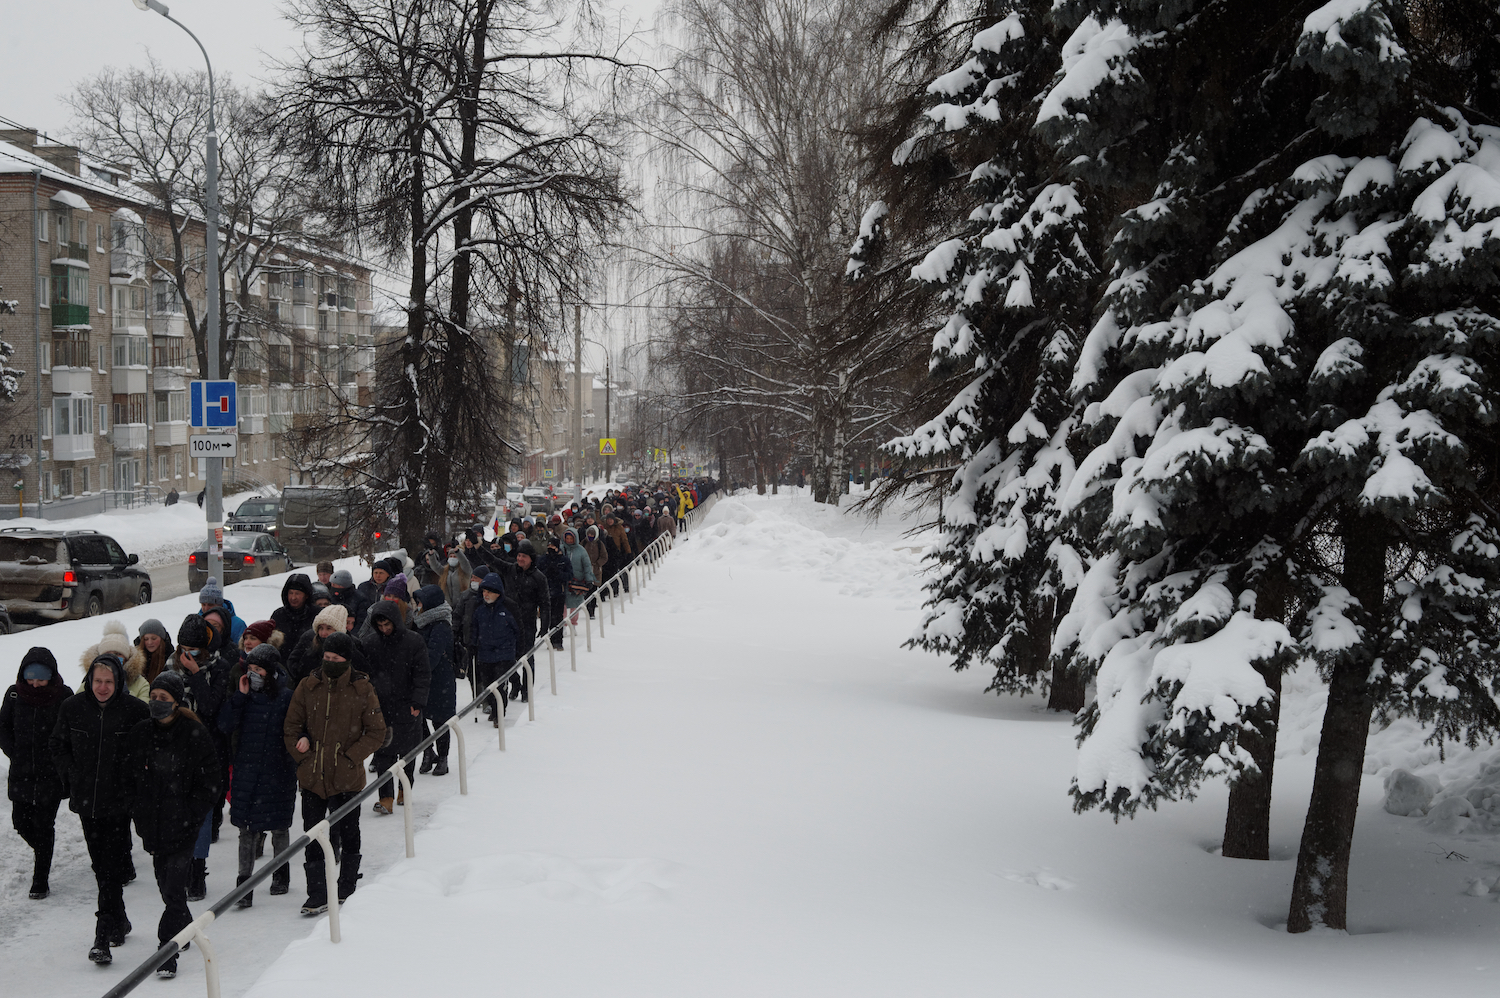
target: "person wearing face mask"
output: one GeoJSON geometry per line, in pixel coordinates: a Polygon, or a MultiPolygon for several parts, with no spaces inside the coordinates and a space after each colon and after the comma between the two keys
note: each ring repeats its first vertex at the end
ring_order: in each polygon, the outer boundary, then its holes
{"type": "MultiPolygon", "coordinates": [[[[261,833],[270,832],[273,856],[287,848],[296,799],[296,771],[283,743],[283,726],[294,693],[277,651],[270,643],[255,647],[230,678],[231,693],[219,713],[218,727],[234,744],[229,820],[238,830],[238,885],[250,877],[261,833]]],[[[270,894],[283,895],[289,891],[290,866],[284,864],[272,873],[270,894]]],[[[236,903],[240,909],[253,906],[253,891],[236,903]]]]}
{"type": "MultiPolygon", "coordinates": [[[[574,578],[571,559],[561,551],[561,544],[556,538],[549,538],[543,555],[539,558],[538,567],[548,582],[549,597],[548,630],[564,620],[568,587],[574,578]]],[[[554,648],[560,651],[563,647],[563,635],[561,629],[552,635],[551,642],[554,648]]]]}
{"type": "MultiPolygon", "coordinates": [[[[421,715],[428,702],[431,685],[431,669],[426,644],[420,636],[408,628],[396,601],[386,601],[372,608],[366,623],[372,633],[360,641],[369,669],[369,675],[379,697],[387,725],[393,733],[390,743],[377,750],[374,761],[376,772],[384,771],[421,740],[421,715]]],[[[372,809],[378,814],[391,815],[394,806],[404,803],[404,791],[398,796],[393,778],[388,778],[382,785],[379,799],[372,809]]],[[[415,762],[406,764],[408,782],[415,779],[415,762]]]]}
{"type": "MultiPolygon", "coordinates": [[[[386,727],[377,694],[367,675],[351,670],[355,641],[346,634],[330,634],[323,642],[323,663],[296,687],[283,726],[283,744],[296,765],[304,830],[310,829],[365,787],[364,761],[385,741],[386,727]]],[[[330,828],[330,837],[338,850],[340,869],[337,896],[340,903],[353,891],[359,874],[361,841],[358,810],[330,828]]],[[[321,845],[313,843],[306,848],[304,868],[309,895],[301,910],[305,916],[326,913],[329,904],[326,876],[326,862],[321,845]]]]}
{"type": "Polygon", "coordinates": [[[472,564],[460,546],[456,545],[450,547],[446,553],[434,551],[426,552],[427,563],[431,571],[431,584],[436,584],[442,589],[446,602],[451,606],[456,606],[459,599],[468,589],[468,583],[473,571],[472,564]]]}
{"type": "Polygon", "coordinates": [[[89,688],[63,701],[49,743],[51,754],[70,798],[70,809],[79,816],[97,884],[98,898],[94,943],[87,956],[98,965],[111,963],[110,947],[122,945],[131,928],[122,895],[127,871],[131,866],[130,805],[126,735],[150,714],[146,703],[127,693],[123,665],[115,655],[102,655],[90,664],[85,677],[89,688]]]}
{"type": "Polygon", "coordinates": [[[56,725],[62,703],[71,695],[48,648],[33,647],[22,657],[16,683],[7,690],[0,705],[0,749],[9,761],[7,780],[8,797],[12,805],[12,823],[19,836],[34,852],[34,871],[28,898],[35,900],[45,899],[50,893],[50,870],[55,842],[55,822],[60,803],[67,794],[50,752],[49,739],[56,725]]]}
{"type": "Polygon", "coordinates": [[[434,584],[421,587],[413,596],[412,626],[426,645],[431,681],[423,720],[422,737],[434,730],[443,730],[436,741],[425,750],[419,773],[442,776],[448,773],[447,759],[451,734],[443,725],[456,713],[456,679],[453,667],[453,649],[452,606],[445,600],[441,587],[434,584]]]}
{"type": "Polygon", "coordinates": [[[224,626],[217,614],[207,615],[189,614],[179,628],[176,650],[168,661],[167,671],[177,674],[183,681],[186,697],[179,700],[194,713],[210,731],[220,763],[219,797],[196,846],[188,900],[201,900],[206,896],[207,860],[211,843],[216,837],[215,827],[222,822],[223,800],[228,787],[230,746],[227,737],[220,733],[217,726],[218,713],[229,692],[229,675],[238,661],[238,650],[232,646],[226,648],[221,640],[223,631],[215,632],[212,621],[224,626]]]}
{"type": "MultiPolygon", "coordinates": [[[[501,576],[492,573],[485,578],[480,587],[481,602],[474,607],[472,628],[478,688],[484,689],[515,662],[521,637],[520,610],[512,600],[505,598],[501,576]]],[[[484,706],[494,726],[498,727],[505,712],[504,691],[498,691],[484,706]]]]}
{"type": "MultiPolygon", "coordinates": [[[[220,768],[212,736],[194,712],[183,704],[187,687],[178,673],[165,671],[152,684],[149,704],[150,718],[136,724],[129,735],[129,760],[132,797],[131,812],[144,848],[153,858],[153,867],[164,910],[158,925],[158,946],[164,944],[193,920],[187,905],[189,885],[193,874],[194,848],[201,829],[220,794],[220,768]]],[[[175,956],[158,970],[158,977],[172,978],[177,970],[175,956]]]]}
{"type": "Polygon", "coordinates": [[[477,675],[473,663],[473,650],[472,615],[474,607],[480,602],[479,588],[485,576],[489,574],[489,567],[482,563],[472,563],[470,570],[470,576],[467,588],[453,603],[454,659],[455,676],[460,679],[467,677],[470,679],[471,693],[477,695],[477,675]]]}
{"type": "MultiPolygon", "coordinates": [[[[319,611],[312,626],[287,656],[288,686],[292,689],[322,663],[322,642],[331,634],[345,632],[351,619],[348,609],[336,603],[319,611]]],[[[365,672],[361,662],[355,662],[355,668],[365,672]]]]}
{"type": "MultiPolygon", "coordinates": [[[[547,579],[536,566],[535,550],[530,541],[524,540],[519,543],[516,564],[508,575],[502,578],[506,593],[514,599],[519,611],[519,623],[518,653],[532,648],[539,632],[543,634],[557,622],[551,618],[551,602],[547,579]]],[[[524,681],[518,673],[512,680],[509,690],[509,699],[525,698],[524,681]]],[[[529,658],[530,665],[535,668],[534,656],[529,658]]]]}

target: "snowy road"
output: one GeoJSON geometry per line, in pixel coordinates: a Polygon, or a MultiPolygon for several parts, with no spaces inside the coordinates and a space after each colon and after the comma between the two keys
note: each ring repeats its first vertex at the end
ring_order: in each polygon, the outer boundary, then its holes
{"type": "MultiPolygon", "coordinates": [[[[1098,815],[1073,816],[1066,792],[1074,760],[1072,725],[1025,702],[981,693],[984,679],[899,647],[917,620],[916,556],[897,522],[869,528],[804,501],[721,501],[703,528],[668,560],[656,583],[572,674],[561,658],[560,697],[540,696],[537,722],[514,725],[503,757],[487,739],[471,741],[471,796],[455,797],[453,780],[419,780],[417,858],[401,857],[398,819],[365,819],[368,877],[344,909],[343,944],[329,944],[325,922],[298,919],[300,869],[290,898],[267,899],[216,924],[226,994],[525,994],[538,996],[1025,995],[1082,991],[1132,995],[1402,995],[1442,986],[1487,993],[1500,910],[1493,897],[1464,896],[1468,876],[1500,870],[1493,841],[1458,842],[1379,810],[1379,779],[1366,778],[1354,864],[1353,933],[1288,936],[1281,930],[1311,765],[1297,753],[1278,764],[1272,863],[1224,861],[1211,853],[1223,827],[1223,789],[1118,826],[1098,815]]],[[[98,995],[148,949],[143,939],[128,943],[109,972],[86,965],[91,880],[75,855],[53,900],[0,905],[0,966],[21,993],[98,995]]],[[[202,963],[189,953],[177,983],[147,982],[139,993],[198,993],[202,963]]],[[[160,908],[140,881],[127,896],[141,938],[160,908]]],[[[228,858],[219,846],[210,865],[220,891],[228,858]]]]}

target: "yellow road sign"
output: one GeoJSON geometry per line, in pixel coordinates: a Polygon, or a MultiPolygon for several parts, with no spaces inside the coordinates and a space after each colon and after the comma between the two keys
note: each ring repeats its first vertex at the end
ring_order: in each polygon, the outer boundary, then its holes
{"type": "Polygon", "coordinates": [[[599,438],[599,456],[615,456],[617,453],[617,438],[599,438]]]}

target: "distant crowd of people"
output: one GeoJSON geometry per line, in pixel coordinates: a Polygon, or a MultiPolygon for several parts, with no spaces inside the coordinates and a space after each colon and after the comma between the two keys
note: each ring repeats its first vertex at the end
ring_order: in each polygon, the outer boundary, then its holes
{"type": "MultiPolygon", "coordinates": [[[[430,533],[413,559],[401,552],[374,562],[368,579],[356,585],[352,573],[322,561],[313,577],[289,574],[271,618],[246,623],[212,576],[198,595],[200,610],[183,619],[174,638],[160,620],[144,621],[133,639],[118,621],[106,621],[99,641],[79,659],[85,678],[76,690],[67,687],[52,651],[39,645],[26,652],[0,707],[0,748],[10,760],[8,782],[14,828],[35,853],[30,898],[48,898],[57,813],[64,799],[79,817],[97,885],[95,932],[88,959],[106,965],[132,929],[122,889],[136,879],[131,824],[148,855],[164,907],[156,929],[159,946],[192,922],[188,904],[207,896],[208,860],[226,815],[236,830],[236,884],[248,880],[269,839],[273,857],[287,848],[297,807],[306,831],[365,789],[367,772],[389,772],[394,763],[456,715],[458,681],[467,677],[475,694],[503,674],[547,632],[629,589],[628,567],[663,532],[675,536],[687,513],[718,487],[710,480],[610,492],[547,516],[471,528],[449,541],[430,533]]],[[[339,878],[330,891],[322,846],[310,843],[302,857],[307,894],[300,913],[317,916],[353,893],[361,873],[361,832],[357,811],[330,829],[339,878]]],[[[519,673],[482,707],[491,725],[500,725],[508,703],[528,695],[519,673]]],[[[447,775],[450,736],[445,729],[422,756],[421,774],[447,775]]],[[[387,777],[372,810],[386,816],[405,804],[403,792],[387,777]]],[[[270,895],[290,893],[290,867],[284,863],[270,875],[270,895]]],[[[418,776],[415,759],[404,767],[409,782],[418,776]]],[[[175,977],[176,957],[157,972],[175,977]]],[[[253,906],[253,891],[237,907],[253,906]]],[[[550,640],[563,647],[561,629],[550,640]]]]}

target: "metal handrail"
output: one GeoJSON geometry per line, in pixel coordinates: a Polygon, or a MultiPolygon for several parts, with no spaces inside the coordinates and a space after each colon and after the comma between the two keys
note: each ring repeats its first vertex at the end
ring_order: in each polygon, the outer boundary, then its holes
{"type": "MultiPolygon", "coordinates": [[[[328,906],[331,942],[341,942],[337,892],[338,865],[329,841],[328,830],[362,805],[391,777],[401,780],[406,802],[404,816],[407,857],[415,856],[412,820],[412,792],[403,770],[450,729],[459,739],[460,795],[467,795],[467,764],[464,735],[458,722],[478,708],[522,669],[526,670],[528,713],[534,721],[534,678],[530,661],[545,644],[550,661],[555,650],[550,640],[565,627],[572,627],[570,647],[576,672],[576,620],[569,620],[589,603],[587,599],[545,633],[505,673],[491,682],[460,710],[372,780],[349,801],[308,830],[208,908],[104,994],[103,998],[119,998],[132,992],[143,981],[195,940],[204,956],[208,998],[220,998],[219,977],[215,953],[205,930],[216,920],[314,841],[318,841],[325,852],[325,884],[333,887],[333,902],[328,906]]],[[[655,574],[657,561],[676,545],[671,533],[661,533],[626,565],[625,572],[635,571],[639,586],[655,574]]],[[[718,491],[685,515],[684,538],[698,514],[705,513],[718,501],[718,491]]],[[[498,726],[500,750],[505,750],[505,724],[502,716],[498,726]]],[[[588,597],[597,603],[604,583],[588,597]]],[[[551,681],[553,695],[557,694],[554,668],[551,681]]],[[[626,582],[633,603],[635,587],[626,582]]],[[[605,599],[624,599],[622,594],[605,599]]]]}

